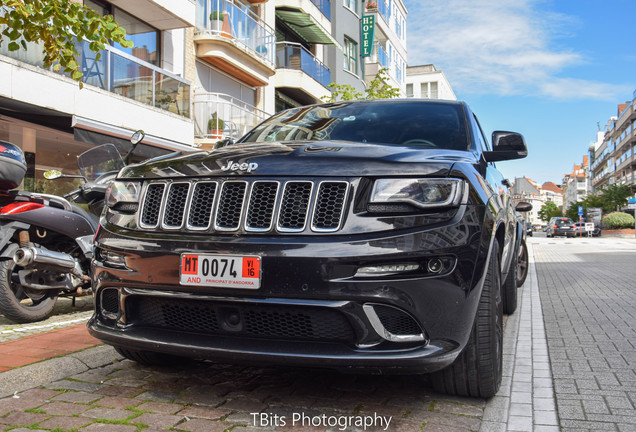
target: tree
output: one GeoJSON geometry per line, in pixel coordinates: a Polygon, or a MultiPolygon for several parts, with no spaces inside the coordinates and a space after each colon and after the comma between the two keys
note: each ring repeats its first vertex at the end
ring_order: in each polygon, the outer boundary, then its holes
{"type": "Polygon", "coordinates": [[[562,216],[562,211],[552,202],[548,202],[542,206],[538,213],[541,220],[547,222],[553,217],[562,216]]]}
{"type": "Polygon", "coordinates": [[[629,187],[625,185],[611,185],[602,190],[601,194],[601,198],[603,203],[603,207],[604,211],[608,213],[617,210],[622,206],[627,205],[627,198],[631,197],[632,193],[629,187]]]}
{"type": "Polygon", "coordinates": [[[332,94],[328,97],[322,98],[326,102],[332,102],[353,100],[390,99],[395,98],[400,96],[400,89],[392,86],[388,82],[388,72],[387,68],[381,68],[373,79],[363,93],[356,90],[353,86],[346,84],[340,84],[332,83],[328,85],[328,89],[332,90],[332,94]]]}
{"type": "Polygon", "coordinates": [[[97,53],[95,61],[99,60],[100,52],[109,41],[117,42],[124,47],[133,47],[133,42],[126,40],[126,31],[116,23],[112,15],[102,16],[92,9],[72,0],[0,0],[0,28],[2,28],[0,44],[5,42],[8,37],[8,51],[14,51],[28,48],[27,42],[43,42],[44,68],[52,67],[57,72],[61,70],[67,73],[82,86],[81,79],[83,75],[78,58],[77,42],[87,41],[89,49],[97,53]]]}

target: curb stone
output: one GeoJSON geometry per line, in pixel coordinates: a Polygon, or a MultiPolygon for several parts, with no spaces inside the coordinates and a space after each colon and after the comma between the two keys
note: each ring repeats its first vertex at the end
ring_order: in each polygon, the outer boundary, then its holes
{"type": "Polygon", "coordinates": [[[4,397],[49,383],[64,379],[69,376],[110,364],[123,359],[112,347],[102,345],[59,357],[28,365],[0,373],[0,398],[4,397]]]}

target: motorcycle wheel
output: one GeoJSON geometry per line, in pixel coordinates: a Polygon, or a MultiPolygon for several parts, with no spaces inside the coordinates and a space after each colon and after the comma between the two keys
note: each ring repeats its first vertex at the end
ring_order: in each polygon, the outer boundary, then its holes
{"type": "Polygon", "coordinates": [[[56,303],[57,295],[44,291],[37,291],[25,288],[18,283],[17,267],[13,260],[0,261],[0,312],[6,317],[12,321],[18,323],[29,323],[44,320],[50,316],[56,303]]]}

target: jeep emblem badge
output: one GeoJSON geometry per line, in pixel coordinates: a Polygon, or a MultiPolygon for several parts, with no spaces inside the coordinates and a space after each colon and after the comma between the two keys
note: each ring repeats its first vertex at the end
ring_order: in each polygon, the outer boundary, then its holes
{"type": "Polygon", "coordinates": [[[243,171],[250,172],[254,171],[258,168],[258,164],[254,162],[248,162],[238,163],[230,160],[225,166],[221,166],[222,171],[243,171]]]}

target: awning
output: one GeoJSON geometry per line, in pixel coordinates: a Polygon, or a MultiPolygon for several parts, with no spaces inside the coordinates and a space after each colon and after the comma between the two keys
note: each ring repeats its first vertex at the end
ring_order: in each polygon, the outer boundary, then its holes
{"type": "Polygon", "coordinates": [[[306,42],[312,44],[334,45],[342,50],[342,48],[338,42],[331,36],[330,32],[323,27],[308,13],[297,11],[282,10],[276,9],[276,16],[281,20],[292,30],[306,42]]]}

